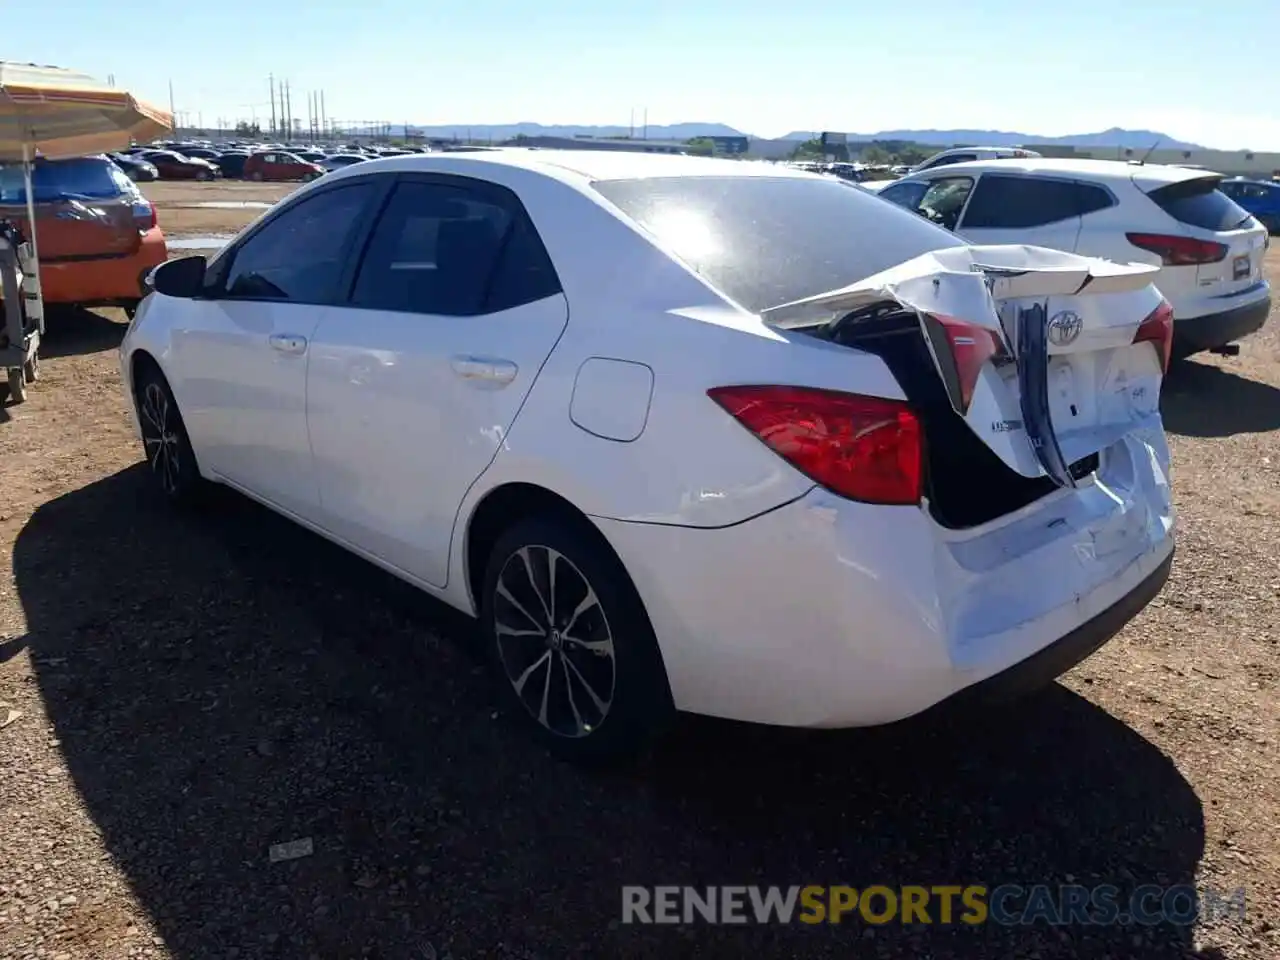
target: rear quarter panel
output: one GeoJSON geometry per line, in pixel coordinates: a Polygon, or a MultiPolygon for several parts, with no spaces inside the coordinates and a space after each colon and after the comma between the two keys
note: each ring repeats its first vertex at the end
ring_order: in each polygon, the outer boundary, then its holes
{"type": "Polygon", "coordinates": [[[803,495],[814,484],[766,448],[706,395],[710,387],[743,383],[790,383],[902,398],[898,384],[879,358],[771,328],[729,303],[627,222],[568,185],[548,181],[543,189],[519,190],[559,273],[570,307],[566,332],[547,361],[493,464],[471,489],[460,513],[465,517],[488,491],[510,482],[536,483],[561,495],[590,515],[639,522],[719,527],[737,523],[803,495]],[[642,434],[627,442],[598,437],[571,422],[570,412],[575,382],[583,363],[595,357],[642,363],[653,370],[653,391],[642,434]]]}

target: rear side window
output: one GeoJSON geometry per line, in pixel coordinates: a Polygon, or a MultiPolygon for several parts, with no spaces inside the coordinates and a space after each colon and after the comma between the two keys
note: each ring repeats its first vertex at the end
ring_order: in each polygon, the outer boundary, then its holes
{"type": "Polygon", "coordinates": [[[1218,188],[1220,179],[1213,177],[1185,181],[1158,188],[1147,195],[1169,215],[1180,222],[1192,226],[1210,230],[1229,230],[1242,226],[1251,216],[1218,188]]]}
{"type": "Polygon", "coordinates": [[[1007,229],[1032,228],[1065,220],[1111,205],[1109,194],[1099,188],[1080,184],[1073,181],[989,174],[980,179],[965,215],[962,228],[1002,228],[1007,229]]]}
{"type": "MultiPolygon", "coordinates": [[[[67,160],[40,162],[34,166],[32,177],[35,202],[48,202],[66,198],[108,199],[132,194],[134,190],[131,183],[115,164],[105,158],[86,157],[67,160]]],[[[26,203],[26,194],[21,165],[0,167],[0,203],[26,203]]]]}
{"type": "Polygon", "coordinates": [[[853,283],[913,257],[962,243],[957,237],[851,183],[832,178],[751,176],[697,176],[598,181],[592,187],[717,289],[749,311],[756,312],[853,283]]]}
{"type": "Polygon", "coordinates": [[[358,274],[351,300],[354,307],[447,316],[472,316],[496,312],[540,300],[559,291],[558,281],[539,238],[519,210],[461,186],[411,181],[397,185],[373,233],[358,274]]]}
{"type": "Polygon", "coordinates": [[[1114,205],[1115,201],[1110,193],[1100,187],[1079,182],[1076,186],[1080,204],[1080,214],[1084,215],[1108,208],[1114,205]]]}

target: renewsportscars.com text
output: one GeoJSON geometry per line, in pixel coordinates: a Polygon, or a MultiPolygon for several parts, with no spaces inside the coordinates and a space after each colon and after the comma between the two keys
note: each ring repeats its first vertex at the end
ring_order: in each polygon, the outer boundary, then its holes
{"type": "Polygon", "coordinates": [[[902,886],[758,886],[623,886],[622,891],[622,923],[627,924],[765,924],[862,922],[866,924],[1061,925],[1191,925],[1199,920],[1245,915],[1245,890],[1224,892],[1185,885],[1171,886],[1143,885],[1125,894],[1114,885],[964,885],[902,886]]]}

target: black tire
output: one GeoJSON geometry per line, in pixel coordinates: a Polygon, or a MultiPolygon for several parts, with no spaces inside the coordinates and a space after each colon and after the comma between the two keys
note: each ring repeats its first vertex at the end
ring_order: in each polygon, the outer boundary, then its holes
{"type": "Polygon", "coordinates": [[[19,404],[26,401],[26,380],[23,368],[9,368],[7,374],[7,380],[9,400],[12,404],[19,404]]]}
{"type": "Polygon", "coordinates": [[[263,176],[261,172],[257,171],[253,171],[248,175],[248,179],[252,181],[259,182],[263,180],[263,176]]]}
{"type": "Polygon", "coordinates": [[[176,506],[186,508],[199,505],[207,486],[200,474],[197,460],[187,434],[177,403],[163,374],[153,366],[147,365],[139,369],[134,386],[135,402],[148,466],[159,490],[166,499],[176,506]]]}
{"type": "Polygon", "coordinates": [[[488,559],[480,598],[482,638],[506,711],[524,723],[555,755],[582,764],[628,759],[641,752],[666,730],[675,714],[662,657],[643,605],[624,567],[588,522],[569,517],[541,516],[519,522],[500,536],[488,559]],[[547,569],[554,562],[556,593],[545,606],[540,598],[549,591],[547,569]]]}

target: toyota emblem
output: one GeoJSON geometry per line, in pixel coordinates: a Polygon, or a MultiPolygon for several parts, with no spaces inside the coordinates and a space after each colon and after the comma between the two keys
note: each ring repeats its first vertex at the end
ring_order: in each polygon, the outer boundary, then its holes
{"type": "Polygon", "coordinates": [[[1071,311],[1063,311],[1053,315],[1048,324],[1047,333],[1050,343],[1060,347],[1069,345],[1077,339],[1083,327],[1083,323],[1079,315],[1071,311]]]}

